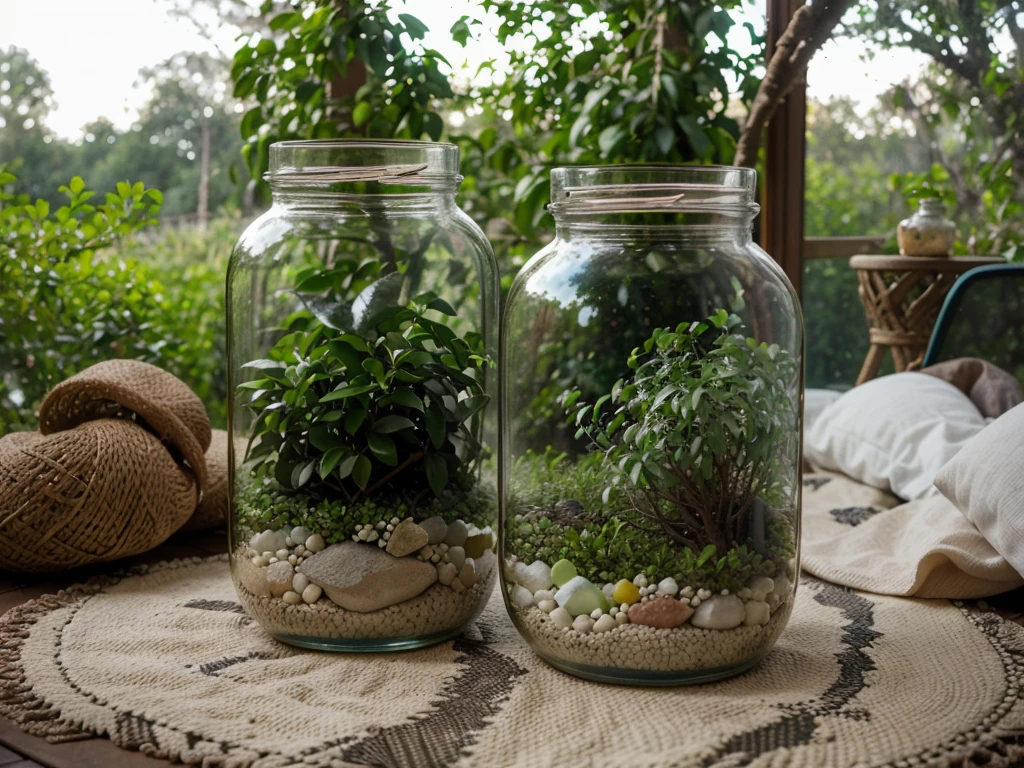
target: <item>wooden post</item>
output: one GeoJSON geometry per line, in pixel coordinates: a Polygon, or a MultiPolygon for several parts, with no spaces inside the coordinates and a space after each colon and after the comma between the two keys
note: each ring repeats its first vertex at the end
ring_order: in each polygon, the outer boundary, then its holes
{"type": "MultiPolygon", "coordinates": [[[[804,208],[804,176],[806,101],[806,81],[802,78],[778,108],[767,128],[765,140],[765,177],[762,185],[761,246],[781,265],[800,296],[802,292],[804,208]]],[[[770,59],[774,51],[774,46],[797,9],[804,4],[803,0],[767,0],[766,58],[770,59]]]]}

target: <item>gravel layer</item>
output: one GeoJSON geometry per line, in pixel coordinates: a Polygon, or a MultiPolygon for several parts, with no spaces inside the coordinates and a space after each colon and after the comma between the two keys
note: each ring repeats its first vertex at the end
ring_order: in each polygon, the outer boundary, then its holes
{"type": "Polygon", "coordinates": [[[235,587],[241,603],[249,615],[258,621],[263,628],[272,634],[331,639],[374,639],[383,638],[406,639],[429,636],[452,631],[468,623],[481,613],[492,591],[496,575],[496,558],[487,558],[492,565],[485,574],[479,574],[477,583],[461,594],[438,582],[416,597],[380,610],[364,613],[345,610],[324,597],[313,604],[289,605],[279,598],[255,595],[244,587],[233,572],[235,587]]]}
{"type": "Polygon", "coordinates": [[[767,624],[758,626],[742,626],[728,630],[701,629],[688,624],[677,628],[665,629],[636,624],[624,624],[606,632],[584,634],[573,630],[557,628],[548,615],[534,607],[516,611],[517,623],[536,652],[570,664],[616,669],[667,672],[685,672],[735,666],[762,654],[773,645],[787,622],[792,609],[792,599],[775,611],[767,624]]]}

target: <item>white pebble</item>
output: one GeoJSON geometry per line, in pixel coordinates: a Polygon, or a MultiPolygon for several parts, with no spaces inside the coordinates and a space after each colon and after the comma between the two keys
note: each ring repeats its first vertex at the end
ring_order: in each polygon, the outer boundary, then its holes
{"type": "Polygon", "coordinates": [[[542,612],[550,614],[556,609],[557,605],[554,600],[550,599],[546,599],[538,602],[537,606],[542,612]]]}
{"type": "Polygon", "coordinates": [[[590,616],[584,615],[579,615],[572,623],[573,629],[583,634],[591,632],[594,625],[594,621],[590,616]]]}
{"type": "Polygon", "coordinates": [[[623,613],[628,613],[629,608],[629,604],[625,603],[622,603],[619,608],[620,612],[623,613]]]}
{"type": "Polygon", "coordinates": [[[648,584],[647,578],[645,574],[641,573],[636,576],[633,580],[633,584],[638,587],[642,588],[647,586],[648,584]]]}
{"type": "Polygon", "coordinates": [[[294,546],[295,542],[292,540],[290,536],[285,538],[285,546],[288,547],[294,546]]]}
{"type": "Polygon", "coordinates": [[[297,556],[302,556],[306,551],[305,547],[302,543],[296,546],[294,551],[297,556]]]}
{"type": "Polygon", "coordinates": [[[379,540],[379,534],[375,530],[371,530],[365,541],[372,542],[379,540]]]}
{"type": "Polygon", "coordinates": [[[564,607],[558,607],[551,611],[549,615],[554,625],[560,629],[566,629],[573,626],[574,620],[570,613],[564,607]]]}
{"type": "Polygon", "coordinates": [[[512,601],[518,608],[526,608],[533,604],[534,596],[525,588],[519,585],[516,585],[512,593],[512,601]]]}
{"type": "Polygon", "coordinates": [[[357,534],[353,534],[351,538],[352,538],[352,540],[358,543],[360,540],[359,536],[357,534]]]}
{"type": "Polygon", "coordinates": [[[680,593],[682,597],[692,598],[694,595],[694,590],[692,586],[685,586],[680,593]]]}
{"type": "Polygon", "coordinates": [[[614,618],[620,612],[618,606],[613,605],[610,609],[609,611],[609,615],[614,618]]]}
{"type": "Polygon", "coordinates": [[[457,593],[464,593],[466,590],[466,586],[462,582],[462,581],[457,578],[452,581],[450,588],[457,593]]]}
{"type": "Polygon", "coordinates": [[[294,591],[288,591],[283,594],[282,599],[284,602],[290,605],[296,605],[303,602],[302,596],[294,591]]]}
{"type": "Polygon", "coordinates": [[[301,594],[302,600],[308,604],[316,603],[320,598],[322,594],[322,590],[320,586],[313,584],[309,584],[303,591],[301,594]]]}
{"type": "Polygon", "coordinates": [[[698,590],[697,595],[701,600],[706,600],[712,596],[712,592],[706,588],[702,588],[698,590]]]}
{"type": "Polygon", "coordinates": [[[729,594],[729,590],[727,589],[723,589],[720,594],[724,596],[730,595],[729,594]]]}
{"type": "Polygon", "coordinates": [[[555,590],[539,590],[534,593],[534,597],[538,602],[544,600],[553,600],[554,596],[555,590]]]}
{"type": "Polygon", "coordinates": [[[305,548],[311,552],[316,553],[321,552],[326,546],[323,537],[319,534],[312,534],[305,542],[305,548]]]}
{"type": "Polygon", "coordinates": [[[768,604],[763,601],[750,601],[745,604],[745,613],[743,623],[748,626],[764,625],[768,623],[770,616],[770,612],[768,604]]]}
{"type": "Polygon", "coordinates": [[[291,531],[289,536],[295,543],[301,543],[310,537],[311,533],[305,526],[296,526],[291,531]]]}
{"type": "Polygon", "coordinates": [[[273,564],[278,562],[279,561],[277,557],[271,557],[267,560],[268,564],[273,564]]]}
{"type": "Polygon", "coordinates": [[[689,604],[691,608],[695,608],[699,606],[702,600],[696,595],[691,598],[689,604]]]}
{"type": "Polygon", "coordinates": [[[261,555],[257,555],[250,558],[252,563],[257,566],[263,566],[263,561],[261,555]]]}
{"type": "Polygon", "coordinates": [[[306,589],[310,582],[307,576],[301,573],[297,573],[293,576],[292,583],[292,590],[300,594],[306,589]]]}
{"type": "Polygon", "coordinates": [[[359,540],[364,541],[368,540],[369,532],[366,528],[359,530],[357,535],[359,540]]]}
{"type": "Polygon", "coordinates": [[[459,572],[459,580],[467,587],[473,586],[477,580],[477,575],[475,571],[475,566],[473,558],[467,558],[463,566],[459,572]]]}
{"type": "Polygon", "coordinates": [[[627,612],[621,611],[615,617],[616,623],[620,625],[625,624],[629,621],[627,612]]]}
{"type": "Polygon", "coordinates": [[[615,585],[610,583],[603,585],[602,590],[609,604],[614,603],[614,593],[615,585]]]}
{"type": "Polygon", "coordinates": [[[639,593],[642,598],[648,596],[649,592],[649,590],[645,587],[641,587],[639,591],[639,593]]]}
{"type": "Polygon", "coordinates": [[[387,546],[388,542],[386,538],[380,538],[377,542],[377,543],[380,548],[384,548],[387,546]]]}
{"type": "Polygon", "coordinates": [[[600,608],[596,608],[590,613],[591,618],[596,620],[601,617],[604,613],[600,608]]]}
{"type": "Polygon", "coordinates": [[[754,600],[763,601],[769,593],[773,592],[775,588],[775,583],[773,579],[763,576],[758,576],[751,579],[748,583],[747,587],[750,593],[750,599],[754,600]]]}
{"type": "Polygon", "coordinates": [[[298,558],[296,555],[292,554],[287,557],[287,561],[294,566],[297,562],[298,558]]]}
{"type": "Polygon", "coordinates": [[[386,531],[391,533],[394,529],[394,525],[390,523],[386,525],[386,531]]]}
{"type": "Polygon", "coordinates": [[[375,526],[377,530],[385,529],[387,525],[386,521],[382,520],[381,520],[375,526]]]}
{"type": "Polygon", "coordinates": [[[282,548],[275,552],[275,556],[280,560],[286,560],[291,553],[287,548],[282,548]]]}
{"type": "Polygon", "coordinates": [[[605,632],[615,628],[618,625],[615,619],[609,615],[603,615],[597,620],[593,626],[593,632],[598,633],[605,632]]]}
{"type": "Polygon", "coordinates": [[[680,590],[677,583],[674,578],[669,577],[659,581],[657,589],[657,593],[663,595],[673,596],[680,590]]]}

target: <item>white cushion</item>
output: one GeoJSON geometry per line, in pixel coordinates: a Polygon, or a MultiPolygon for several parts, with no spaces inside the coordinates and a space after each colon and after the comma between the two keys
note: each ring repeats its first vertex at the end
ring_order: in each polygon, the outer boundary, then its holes
{"type": "Polygon", "coordinates": [[[840,472],[863,483],[892,492],[903,499],[913,500],[936,494],[934,481],[939,469],[955,455],[963,445],[985,427],[986,421],[967,396],[952,384],[930,375],[908,372],[874,379],[845,393],[821,413],[806,439],[805,450],[807,458],[818,467],[840,472]]]}
{"type": "Polygon", "coordinates": [[[955,457],[940,470],[935,481],[938,488],[981,532],[991,544],[1020,574],[1024,575],[1024,405],[1019,405],[997,419],[968,442],[955,457]]]}
{"type": "Polygon", "coordinates": [[[805,436],[809,433],[823,411],[840,397],[843,393],[835,390],[809,388],[805,390],[804,405],[804,419],[803,424],[805,436]]]}

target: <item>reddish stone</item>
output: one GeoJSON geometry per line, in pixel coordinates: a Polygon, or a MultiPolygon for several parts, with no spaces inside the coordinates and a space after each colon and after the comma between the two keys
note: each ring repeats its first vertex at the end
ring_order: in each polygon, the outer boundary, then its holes
{"type": "Polygon", "coordinates": [[[643,603],[637,603],[631,606],[628,611],[628,616],[631,623],[640,624],[658,628],[673,628],[681,625],[693,615],[694,610],[680,601],[669,597],[658,597],[643,603]]]}

